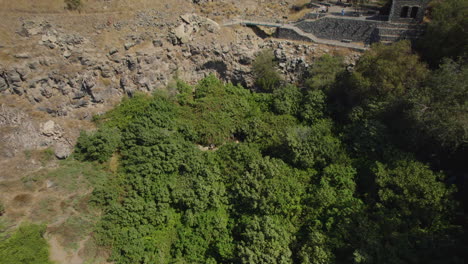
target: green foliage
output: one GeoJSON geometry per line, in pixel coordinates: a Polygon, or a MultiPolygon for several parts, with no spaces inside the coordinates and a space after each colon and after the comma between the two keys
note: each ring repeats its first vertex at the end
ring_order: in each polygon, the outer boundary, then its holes
{"type": "Polygon", "coordinates": [[[433,172],[426,166],[418,162],[402,160],[397,162],[390,168],[378,162],[375,169],[376,181],[379,190],[378,195],[380,204],[389,211],[397,216],[405,219],[406,225],[410,226],[417,226],[421,228],[436,227],[447,217],[447,213],[451,193],[453,193],[453,190],[448,190],[441,181],[443,176],[433,172]]]}
{"type": "Polygon", "coordinates": [[[97,161],[102,163],[107,161],[113,154],[117,149],[121,143],[121,138],[119,130],[105,127],[92,134],[89,134],[85,132],[81,132],[80,136],[77,142],[75,150],[75,157],[79,160],[97,161]]]}
{"type": "Polygon", "coordinates": [[[349,243],[355,235],[352,229],[357,215],[362,214],[363,202],[359,199],[355,197],[356,185],[355,180],[356,170],[350,166],[331,164],[325,168],[315,184],[311,187],[312,190],[306,199],[305,215],[307,220],[306,223],[307,230],[302,247],[299,252],[300,260],[305,263],[323,263],[336,262],[336,257],[333,251],[340,250],[349,250],[349,243]]]}
{"type": "Polygon", "coordinates": [[[282,215],[292,217],[301,211],[300,200],[305,188],[301,183],[302,174],[297,171],[293,170],[279,160],[265,158],[252,161],[243,173],[243,177],[237,180],[233,185],[230,191],[233,195],[233,204],[236,208],[238,213],[265,215],[282,215]]]}
{"type": "Polygon", "coordinates": [[[242,219],[241,224],[241,242],[238,247],[238,261],[241,263],[256,263],[269,264],[278,263],[283,264],[292,263],[292,253],[288,246],[292,242],[291,229],[292,229],[291,224],[286,222],[281,218],[269,216],[259,217],[254,216],[254,217],[242,219]]]}
{"type": "Polygon", "coordinates": [[[254,61],[252,65],[252,69],[256,80],[256,85],[264,91],[273,91],[273,89],[279,85],[281,81],[281,77],[277,69],[277,64],[275,60],[275,57],[272,50],[262,50],[257,56],[254,61]]]}
{"type": "Polygon", "coordinates": [[[443,64],[429,77],[425,85],[421,89],[414,92],[411,97],[410,100],[412,106],[409,111],[410,118],[417,124],[417,129],[427,135],[426,139],[434,140],[441,146],[450,150],[454,151],[468,142],[468,65],[449,60],[445,60],[443,64]]]}
{"type": "Polygon", "coordinates": [[[106,126],[113,128],[117,128],[121,130],[125,128],[140,114],[144,112],[144,110],[148,108],[151,101],[151,97],[138,93],[137,93],[131,98],[124,97],[122,101],[119,106],[101,116],[96,116],[95,118],[98,124],[103,124],[106,126]]]}
{"type": "Polygon", "coordinates": [[[345,69],[343,59],[342,57],[325,54],[312,64],[309,70],[310,77],[306,81],[306,85],[312,90],[321,90],[327,92],[335,85],[338,78],[343,73],[345,69]]]}
{"type": "Polygon", "coordinates": [[[328,120],[322,120],[309,127],[303,126],[294,127],[290,129],[286,136],[284,144],[285,144],[292,163],[293,164],[301,168],[312,168],[315,166],[323,167],[330,162],[336,160],[339,156],[341,142],[332,134],[332,123],[328,120]]]}
{"type": "Polygon", "coordinates": [[[78,10],[82,7],[82,3],[81,0],[64,0],[64,1],[66,5],[66,9],[71,10],[78,10]]]}
{"type": "Polygon", "coordinates": [[[301,263],[307,264],[326,263],[334,263],[334,255],[332,251],[328,248],[326,240],[327,240],[327,235],[317,231],[313,231],[308,233],[305,239],[306,241],[302,246],[298,254],[301,263]]]}
{"type": "Polygon", "coordinates": [[[193,93],[192,95],[193,89],[191,86],[180,80],[176,80],[177,100],[178,103],[182,105],[188,104],[192,102],[193,98],[193,93]]]}
{"type": "MultiPolygon", "coordinates": [[[[301,89],[292,85],[278,87],[270,83],[262,88],[272,93],[254,93],[242,87],[224,83],[211,75],[192,87],[174,80],[167,93],[155,93],[152,97],[139,95],[125,100],[115,109],[98,118],[99,129],[93,134],[80,136],[75,156],[83,160],[105,161],[118,150],[119,169],[106,182],[97,184],[91,201],[103,207],[103,216],[96,228],[96,237],[100,245],[112,248],[111,260],[117,263],[403,263],[416,263],[420,260],[441,260],[444,254],[433,249],[439,247],[456,256],[459,229],[452,221],[456,204],[451,201],[453,191],[442,182],[442,174],[434,172],[391,143],[392,131],[384,118],[400,112],[393,110],[402,95],[415,92],[426,70],[413,55],[408,55],[414,66],[420,67],[420,75],[413,76],[397,72],[407,66],[393,65],[393,52],[379,46],[365,56],[352,79],[341,78],[344,74],[341,59],[323,57],[312,70],[311,89],[301,89]],[[347,124],[337,124],[329,119],[332,108],[327,107],[332,91],[351,86],[353,92],[364,98],[347,111],[347,124]],[[374,61],[380,74],[399,75],[375,77],[371,65],[374,61]],[[358,80],[368,86],[360,86],[342,85],[351,80],[358,80]]],[[[406,43],[396,48],[407,51],[406,43]]],[[[460,97],[463,89],[453,93],[460,97]]]]}
{"type": "Polygon", "coordinates": [[[418,88],[426,77],[428,72],[425,66],[419,60],[418,56],[412,53],[409,41],[402,41],[390,45],[376,44],[360,58],[349,80],[351,87],[350,96],[353,101],[358,103],[383,102],[387,102],[398,99],[407,94],[409,90],[418,88]]]}
{"type": "Polygon", "coordinates": [[[299,113],[301,119],[307,123],[310,124],[317,122],[325,117],[326,109],[326,95],[320,90],[309,90],[306,94],[302,101],[302,104],[299,113]]]}
{"type": "Polygon", "coordinates": [[[43,225],[23,224],[8,238],[2,241],[0,239],[0,263],[5,264],[52,264],[48,257],[49,257],[49,246],[43,236],[46,227],[43,225]]]}
{"type": "Polygon", "coordinates": [[[271,113],[262,113],[262,115],[256,115],[251,117],[238,128],[236,132],[237,137],[246,141],[247,142],[257,144],[259,148],[268,152],[268,150],[272,156],[275,152],[274,149],[281,145],[284,138],[288,131],[289,127],[296,125],[297,121],[294,117],[287,115],[275,115],[271,113]]]}
{"type": "Polygon", "coordinates": [[[220,96],[225,93],[224,87],[223,83],[212,74],[210,74],[210,75],[203,79],[196,85],[194,97],[198,99],[200,98],[209,97],[216,97],[220,96]]]}
{"type": "Polygon", "coordinates": [[[423,52],[423,56],[433,67],[437,67],[442,62],[444,57],[455,59],[468,56],[468,33],[465,28],[468,28],[468,3],[464,0],[446,0],[444,1],[433,1],[432,13],[430,13],[431,19],[428,25],[425,36],[421,39],[419,44],[420,48],[423,52]]]}
{"type": "Polygon", "coordinates": [[[278,114],[289,115],[295,116],[299,111],[302,95],[300,91],[296,86],[292,85],[286,85],[285,87],[281,87],[274,90],[273,95],[273,111],[278,114]]]}
{"type": "Polygon", "coordinates": [[[446,187],[442,181],[442,175],[431,171],[426,165],[410,160],[399,160],[387,165],[377,162],[373,170],[377,187],[377,201],[372,213],[365,217],[375,218],[376,220],[365,219],[361,217],[361,224],[358,224],[357,231],[361,230],[367,234],[361,238],[360,247],[355,253],[361,263],[400,263],[404,261],[408,263],[418,263],[422,261],[426,263],[462,263],[459,253],[456,253],[457,234],[461,231],[455,226],[449,224],[454,204],[452,200],[453,189],[446,187]],[[385,240],[388,244],[384,245],[385,240]]]}

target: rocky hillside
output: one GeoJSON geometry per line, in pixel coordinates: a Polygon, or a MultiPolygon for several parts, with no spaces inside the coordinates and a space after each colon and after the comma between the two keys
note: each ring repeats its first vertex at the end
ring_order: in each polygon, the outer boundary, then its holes
{"type": "MultiPolygon", "coordinates": [[[[224,27],[223,23],[233,18],[253,15],[268,18],[288,15],[292,4],[287,2],[242,0],[204,1],[187,0],[161,1],[87,0],[79,11],[66,11],[62,0],[34,1],[23,0],[15,1],[0,0],[2,23],[0,27],[0,171],[0,198],[6,205],[6,216],[13,221],[26,220],[35,221],[28,212],[39,205],[34,202],[23,204],[24,208],[13,211],[16,195],[31,192],[20,182],[27,174],[55,164],[44,161],[42,153],[51,151],[56,158],[63,159],[69,155],[81,130],[93,130],[92,115],[105,112],[120,101],[125,96],[131,96],[136,92],[150,93],[155,90],[165,89],[176,77],[192,84],[211,73],[227,82],[231,82],[254,89],[251,65],[257,53],[263,49],[272,49],[277,59],[285,80],[294,82],[305,72],[313,60],[327,53],[345,55],[349,63],[353,63],[360,54],[346,49],[320,45],[272,39],[249,28],[239,27],[224,27]],[[16,191],[11,192],[13,184],[16,191]]],[[[37,186],[48,190],[54,183],[45,183],[47,187],[37,186]]],[[[57,243],[57,239],[51,232],[50,241],[57,243]]],[[[61,214],[59,209],[55,214],[60,223],[61,214]]]]}
{"type": "MultiPolygon", "coordinates": [[[[1,28],[5,36],[0,39],[0,90],[2,97],[13,96],[27,101],[35,111],[43,112],[48,120],[36,127],[37,132],[50,120],[59,117],[55,123],[67,122],[71,120],[91,120],[93,114],[102,112],[119,101],[123,95],[132,95],[135,91],[150,92],[156,89],[164,89],[175,76],[191,84],[212,72],[226,81],[252,87],[251,64],[257,52],[262,49],[273,49],[286,80],[293,81],[306,70],[311,61],[325,53],[338,53],[349,54],[349,60],[353,61],[357,55],[339,48],[260,38],[249,28],[228,28],[222,26],[223,21],[216,22],[204,15],[206,6],[213,7],[215,2],[199,1],[202,8],[195,4],[185,3],[194,13],[175,14],[159,9],[149,9],[124,13],[104,12],[98,15],[91,12],[57,14],[9,15],[8,28],[1,28]]],[[[9,140],[5,133],[3,140],[12,154],[33,147],[58,144],[56,141],[31,143],[33,138],[44,133],[36,133],[28,142],[21,145],[18,140],[9,140]]],[[[65,142],[73,142],[77,128],[73,127],[71,131],[64,130],[65,142]]],[[[229,11],[229,1],[226,1],[226,8],[210,15],[215,19],[219,19],[219,15],[229,11]]],[[[2,126],[12,125],[4,119],[2,126]]],[[[59,153],[62,159],[67,153],[59,153]]]]}

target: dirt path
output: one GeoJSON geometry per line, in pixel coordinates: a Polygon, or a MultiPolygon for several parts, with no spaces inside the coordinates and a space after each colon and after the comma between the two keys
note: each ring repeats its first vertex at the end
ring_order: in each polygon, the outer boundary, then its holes
{"type": "Polygon", "coordinates": [[[80,241],[79,245],[79,249],[75,251],[69,252],[58,242],[57,237],[53,236],[52,236],[48,238],[48,239],[50,247],[50,259],[55,262],[59,264],[80,264],[84,263],[84,261],[79,255],[80,250],[84,247],[84,243],[86,242],[88,238],[82,241],[80,241]]]}

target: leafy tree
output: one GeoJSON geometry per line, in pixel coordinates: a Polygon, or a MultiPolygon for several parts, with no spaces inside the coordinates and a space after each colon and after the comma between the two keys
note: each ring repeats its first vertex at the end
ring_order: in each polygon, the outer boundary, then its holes
{"type": "Polygon", "coordinates": [[[301,263],[308,264],[318,264],[333,263],[335,259],[334,255],[330,248],[328,247],[327,243],[327,239],[326,235],[319,231],[312,230],[306,233],[305,241],[302,246],[298,252],[298,256],[301,263]]]}
{"type": "MultiPolygon", "coordinates": [[[[344,140],[347,144],[348,149],[351,153],[359,155],[367,155],[374,158],[381,157],[384,152],[389,146],[390,138],[387,126],[382,121],[370,118],[364,118],[361,116],[356,117],[352,117],[353,121],[351,124],[345,127],[344,140]]],[[[354,109],[354,114],[360,115],[356,112],[364,110],[362,108],[358,107],[354,109]]]]}
{"type": "Polygon", "coordinates": [[[255,216],[242,219],[241,224],[241,241],[238,247],[238,261],[241,263],[256,263],[265,264],[282,263],[280,264],[292,263],[292,253],[289,247],[289,245],[293,240],[291,233],[292,226],[281,218],[269,216],[259,217],[255,216]]]}
{"type": "Polygon", "coordinates": [[[349,259],[350,243],[355,235],[352,229],[357,215],[362,214],[363,202],[359,199],[355,197],[356,187],[355,179],[356,171],[354,167],[336,164],[332,164],[325,168],[315,184],[311,188],[312,190],[305,200],[307,206],[304,211],[306,216],[305,229],[307,234],[304,238],[303,245],[299,252],[299,257],[303,263],[326,263],[335,262],[341,259],[349,259]]]}
{"type": "Polygon", "coordinates": [[[179,104],[184,105],[189,104],[193,102],[193,87],[181,80],[177,78],[173,79],[168,85],[167,89],[172,96],[174,96],[179,104]]]}
{"type": "Polygon", "coordinates": [[[465,28],[468,28],[468,5],[467,1],[461,0],[446,0],[442,1],[432,1],[432,10],[430,14],[430,21],[427,28],[425,36],[420,41],[419,46],[423,52],[423,56],[433,67],[437,67],[442,62],[444,57],[455,59],[468,56],[468,33],[465,28]]]}
{"type": "MultiPolygon", "coordinates": [[[[405,153],[397,148],[398,136],[392,126],[404,112],[420,131],[433,120],[419,115],[418,103],[427,103],[435,114],[443,108],[455,113],[463,108],[465,68],[452,62],[444,66],[419,88],[427,70],[408,53],[421,72],[414,77],[397,70],[410,71],[404,66],[393,65],[393,52],[377,45],[377,50],[357,64],[356,76],[343,80],[340,64],[329,58],[323,59],[323,66],[317,65],[313,89],[306,89],[305,98],[296,86],[277,88],[270,93],[255,93],[209,76],[193,87],[176,82],[169,93],[156,92],[151,96],[138,95],[122,102],[117,108],[98,118],[99,130],[93,134],[85,134],[78,141],[76,156],[87,160],[104,160],[119,150],[119,171],[94,190],[92,200],[103,207],[103,216],[96,228],[97,239],[101,245],[112,248],[111,260],[117,263],[423,263],[460,263],[464,234],[454,220],[456,203],[452,199],[453,190],[443,183],[441,174],[414,160],[412,153],[405,153]],[[342,124],[326,119],[328,97],[341,88],[352,88],[348,93],[362,95],[362,99],[347,109],[347,124],[342,124]],[[371,62],[376,62],[376,72],[392,76],[374,77],[371,62]],[[217,148],[206,148],[199,145],[215,144],[217,148]],[[350,86],[342,81],[359,80],[350,86]],[[358,87],[359,81],[369,86],[358,87]],[[327,74],[337,75],[329,80],[327,74]]],[[[430,114],[441,119],[449,117],[444,112],[440,116],[430,114]]]]}
{"type": "Polygon", "coordinates": [[[278,114],[282,114],[295,116],[298,113],[302,96],[301,91],[296,86],[292,85],[286,85],[286,86],[275,89],[273,93],[273,111],[278,114]]]}
{"type": "Polygon", "coordinates": [[[298,126],[290,129],[286,136],[284,143],[288,152],[288,159],[295,165],[301,168],[312,168],[315,166],[323,167],[330,162],[336,159],[340,156],[341,148],[341,143],[332,133],[332,123],[328,120],[321,120],[310,127],[298,126]]]}
{"type": "Polygon", "coordinates": [[[8,238],[5,240],[0,240],[0,263],[5,264],[53,264],[49,259],[49,246],[43,236],[46,227],[43,225],[23,224],[8,238]]]}
{"type": "Polygon", "coordinates": [[[325,117],[326,109],[326,95],[320,90],[309,90],[306,94],[302,101],[301,107],[299,112],[302,120],[309,124],[312,124],[317,122],[325,117]]]}
{"type": "Polygon", "coordinates": [[[178,261],[184,261],[194,263],[216,263],[229,260],[233,257],[234,246],[232,243],[232,238],[229,233],[228,226],[229,216],[224,208],[219,210],[211,210],[201,213],[196,213],[189,210],[185,214],[183,218],[184,226],[178,229],[178,240],[174,245],[173,250],[175,257],[178,261]]]}
{"type": "Polygon", "coordinates": [[[260,148],[272,156],[278,156],[275,150],[281,145],[290,127],[297,125],[297,121],[294,117],[287,115],[275,115],[270,112],[266,112],[253,116],[240,125],[237,130],[236,133],[237,138],[241,139],[249,143],[255,143],[260,148]]]}
{"type": "Polygon", "coordinates": [[[113,128],[117,128],[121,130],[125,128],[136,118],[147,111],[152,100],[152,98],[144,94],[136,93],[132,98],[124,97],[119,105],[115,108],[101,116],[95,116],[95,121],[100,125],[104,125],[113,128]]]}
{"type": "Polygon", "coordinates": [[[121,142],[120,130],[105,127],[105,128],[100,129],[93,134],[89,134],[85,132],[81,132],[80,136],[77,142],[75,149],[75,157],[80,160],[85,160],[102,162],[106,162],[118,148],[121,142]]]}
{"type": "Polygon", "coordinates": [[[299,213],[301,209],[300,203],[302,194],[304,190],[301,181],[302,174],[290,168],[279,160],[265,158],[258,160],[254,160],[243,173],[242,171],[237,180],[232,187],[231,193],[233,194],[232,203],[235,207],[237,212],[241,214],[248,214],[269,215],[278,214],[291,217],[299,213]]]}
{"type": "Polygon", "coordinates": [[[325,92],[329,92],[331,88],[335,85],[340,75],[342,75],[345,70],[343,58],[339,56],[333,56],[325,54],[312,64],[309,70],[310,77],[306,80],[306,85],[312,90],[321,90],[325,92]]]}
{"type": "Polygon", "coordinates": [[[373,213],[360,220],[364,225],[358,224],[357,230],[367,230],[361,238],[357,252],[361,263],[399,263],[403,261],[409,263],[438,263],[442,261],[448,263],[461,263],[457,250],[458,239],[456,233],[461,232],[458,228],[449,224],[453,204],[452,200],[453,188],[447,188],[442,181],[442,174],[432,172],[426,165],[410,160],[399,160],[387,165],[377,162],[373,170],[376,176],[377,192],[377,202],[373,213]],[[444,253],[445,250],[452,252],[448,254],[444,253]]]}
{"type": "Polygon", "coordinates": [[[277,64],[275,60],[275,57],[272,50],[263,50],[258,54],[253,63],[252,66],[253,73],[256,79],[256,84],[264,91],[271,91],[281,83],[281,77],[277,69],[277,64]]]}
{"type": "Polygon", "coordinates": [[[196,86],[195,89],[195,98],[212,97],[216,97],[224,94],[225,92],[223,83],[212,74],[210,74],[199,82],[196,86]]]}
{"type": "Polygon", "coordinates": [[[412,52],[409,41],[401,41],[390,45],[376,44],[361,57],[349,79],[349,83],[352,89],[348,92],[352,100],[356,103],[385,102],[389,102],[407,95],[409,90],[418,88],[427,75],[428,72],[424,64],[419,61],[419,57],[412,52]]]}
{"type": "Polygon", "coordinates": [[[378,194],[379,200],[382,205],[398,218],[404,218],[407,225],[411,228],[416,226],[421,228],[436,227],[443,223],[447,216],[446,212],[450,209],[450,197],[453,193],[453,189],[447,189],[443,182],[441,182],[443,176],[437,173],[433,173],[428,167],[418,162],[402,160],[397,162],[390,168],[381,163],[377,163],[375,170],[376,182],[379,189],[378,194]]]}
{"type": "MultiPolygon", "coordinates": [[[[418,131],[422,131],[430,139],[435,141],[441,146],[451,151],[451,152],[468,143],[468,65],[447,59],[428,79],[426,83],[422,88],[414,92],[410,99],[412,106],[409,111],[410,119],[416,122],[418,131]]],[[[416,138],[417,141],[421,141],[416,138]]]]}

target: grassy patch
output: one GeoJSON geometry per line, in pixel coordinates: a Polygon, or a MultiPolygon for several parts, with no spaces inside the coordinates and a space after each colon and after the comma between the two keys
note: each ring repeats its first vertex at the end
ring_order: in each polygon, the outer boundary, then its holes
{"type": "Polygon", "coordinates": [[[49,196],[48,196],[39,200],[34,206],[31,213],[31,219],[36,222],[50,222],[60,213],[57,208],[57,201],[58,203],[57,197],[49,196]]]}
{"type": "Polygon", "coordinates": [[[39,159],[43,166],[54,159],[55,157],[54,150],[52,148],[48,148],[39,152],[39,159]]]}
{"type": "Polygon", "coordinates": [[[45,169],[33,175],[24,178],[22,182],[43,182],[47,180],[55,187],[65,191],[73,192],[74,191],[78,191],[84,189],[89,189],[97,185],[103,184],[107,178],[109,174],[107,171],[107,164],[101,165],[95,164],[93,163],[81,162],[71,159],[63,161],[59,161],[59,168],[45,169]]]}
{"type": "Polygon", "coordinates": [[[49,259],[49,247],[46,241],[43,237],[45,230],[45,225],[23,224],[9,237],[4,240],[0,240],[0,263],[11,264],[49,264],[53,263],[49,259]]]}
{"type": "Polygon", "coordinates": [[[55,227],[52,231],[53,234],[58,235],[62,238],[60,242],[65,248],[70,249],[77,250],[79,245],[78,242],[84,239],[92,230],[96,222],[96,218],[92,216],[84,215],[75,215],[70,217],[62,224],[56,228],[55,227]]]}

